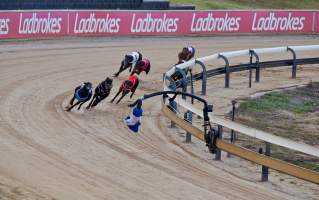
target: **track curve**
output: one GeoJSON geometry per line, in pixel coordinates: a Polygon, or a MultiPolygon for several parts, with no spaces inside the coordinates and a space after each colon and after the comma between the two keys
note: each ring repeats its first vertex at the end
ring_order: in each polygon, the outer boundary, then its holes
{"type": "MultiPolygon", "coordinates": [[[[95,85],[107,75],[110,76],[117,68],[123,54],[131,50],[140,49],[144,55],[152,60],[152,70],[149,76],[141,75],[141,87],[135,98],[146,92],[161,90],[161,75],[175,62],[178,49],[188,43],[192,44],[198,48],[198,53],[204,55],[218,49],[236,49],[235,43],[247,47],[257,47],[247,42],[260,37],[243,37],[240,41],[233,37],[219,38],[94,38],[14,42],[2,43],[0,57],[1,61],[0,68],[0,183],[1,193],[9,198],[52,199],[221,199],[293,199],[290,195],[239,178],[211,165],[207,161],[184,149],[171,137],[168,122],[160,113],[159,99],[146,102],[144,106],[145,112],[141,134],[134,135],[123,125],[122,119],[129,111],[126,105],[131,101],[126,98],[118,106],[105,101],[92,111],[77,111],[69,113],[63,111],[63,107],[69,99],[74,87],[82,81],[92,81],[95,85]]],[[[288,37],[283,41],[277,38],[266,37],[258,43],[260,48],[279,43],[293,45],[314,43],[315,38],[307,37],[288,37]]],[[[121,80],[126,77],[127,73],[114,80],[113,96],[121,80]]]]}

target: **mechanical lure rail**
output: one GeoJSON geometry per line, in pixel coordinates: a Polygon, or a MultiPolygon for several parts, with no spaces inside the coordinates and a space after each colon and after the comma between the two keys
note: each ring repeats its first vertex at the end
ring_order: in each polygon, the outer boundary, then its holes
{"type": "Polygon", "coordinates": [[[216,140],[218,137],[219,132],[215,130],[212,126],[210,122],[209,116],[208,112],[213,112],[213,105],[209,104],[208,104],[206,100],[197,96],[193,94],[188,93],[179,91],[162,91],[153,93],[149,94],[146,94],[141,97],[138,99],[133,103],[128,106],[132,108],[138,104],[142,105],[142,103],[144,100],[158,96],[163,96],[163,103],[165,104],[166,99],[168,98],[169,102],[173,102],[177,96],[178,95],[187,96],[197,100],[202,103],[203,103],[203,107],[202,112],[203,110],[204,124],[203,123],[204,130],[204,134],[206,145],[211,153],[215,153],[216,148],[216,140]],[[169,95],[174,95],[170,98],[169,95]]]}

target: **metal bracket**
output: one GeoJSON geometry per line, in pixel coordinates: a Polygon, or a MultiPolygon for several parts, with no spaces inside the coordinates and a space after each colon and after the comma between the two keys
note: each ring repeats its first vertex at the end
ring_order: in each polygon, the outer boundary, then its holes
{"type": "Polygon", "coordinates": [[[259,62],[260,60],[258,54],[253,50],[249,50],[250,52],[250,56],[251,54],[250,59],[250,64],[252,64],[252,57],[254,56],[256,60],[255,64],[256,72],[255,80],[256,82],[260,82],[260,67],[259,62]]]}
{"type": "Polygon", "coordinates": [[[292,78],[295,79],[296,77],[297,69],[296,58],[296,56],[297,58],[296,53],[292,48],[288,47],[287,46],[287,51],[290,51],[291,52],[293,56],[292,71],[292,78]]]}
{"type": "Polygon", "coordinates": [[[206,67],[204,63],[198,60],[195,60],[195,64],[199,64],[202,68],[202,95],[206,95],[206,88],[207,78],[207,74],[206,67]]]}
{"type": "Polygon", "coordinates": [[[204,138],[209,151],[211,152],[209,153],[215,154],[217,149],[216,144],[216,139],[218,138],[218,134],[219,134],[214,128],[210,128],[210,130],[208,130],[205,134],[204,138]]]}
{"type": "Polygon", "coordinates": [[[219,58],[223,59],[225,62],[225,88],[229,88],[230,77],[229,62],[228,60],[224,55],[220,54],[219,53],[218,58],[219,58]]]}

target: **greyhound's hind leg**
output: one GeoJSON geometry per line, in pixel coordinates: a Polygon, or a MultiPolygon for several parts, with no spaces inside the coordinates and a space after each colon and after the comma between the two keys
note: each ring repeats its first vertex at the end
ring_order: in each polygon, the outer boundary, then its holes
{"type": "Polygon", "coordinates": [[[89,109],[93,107],[92,104],[94,100],[96,97],[96,95],[94,95],[89,104],[86,108],[87,109],[89,109]]]}
{"type": "Polygon", "coordinates": [[[80,110],[81,106],[86,102],[81,102],[78,107],[77,110],[80,110]]]}
{"type": "Polygon", "coordinates": [[[68,108],[67,109],[66,111],[70,112],[68,111],[70,111],[76,106],[82,102],[78,102],[68,108]]]}

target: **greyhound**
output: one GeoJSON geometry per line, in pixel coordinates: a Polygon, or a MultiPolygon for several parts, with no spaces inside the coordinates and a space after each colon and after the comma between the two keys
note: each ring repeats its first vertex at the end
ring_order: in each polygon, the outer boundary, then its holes
{"type": "Polygon", "coordinates": [[[138,74],[136,75],[141,75],[139,74],[143,71],[147,74],[149,73],[151,66],[150,61],[147,59],[146,58],[142,59],[143,60],[137,62],[133,69],[131,73],[131,75],[138,74]]]}
{"type": "Polygon", "coordinates": [[[115,100],[120,93],[122,93],[122,95],[116,103],[117,105],[121,100],[124,96],[125,96],[130,92],[131,92],[130,99],[133,96],[139,84],[139,80],[137,76],[135,75],[131,75],[133,76],[129,76],[128,80],[125,80],[121,85],[118,92],[117,93],[111,101],[112,104],[114,100],[115,100]]]}
{"type": "Polygon", "coordinates": [[[93,108],[94,107],[100,102],[109,96],[110,93],[113,86],[112,84],[113,80],[107,77],[104,81],[103,81],[95,88],[95,92],[92,99],[91,100],[89,104],[86,108],[87,109],[93,108]]]}
{"type": "Polygon", "coordinates": [[[79,86],[75,88],[74,94],[72,98],[69,103],[69,106],[67,106],[66,111],[71,111],[75,106],[79,105],[77,109],[78,110],[80,109],[83,104],[91,99],[92,95],[92,83],[88,82],[84,82],[79,86]],[[75,99],[78,101],[74,104],[73,105],[75,99]]]}
{"type": "Polygon", "coordinates": [[[130,68],[129,71],[130,73],[133,67],[134,69],[137,62],[142,60],[142,54],[140,52],[136,51],[133,52],[130,54],[124,56],[126,57],[122,60],[121,65],[118,71],[119,72],[117,72],[112,76],[115,77],[116,77],[122,72],[128,68],[130,68]]]}

